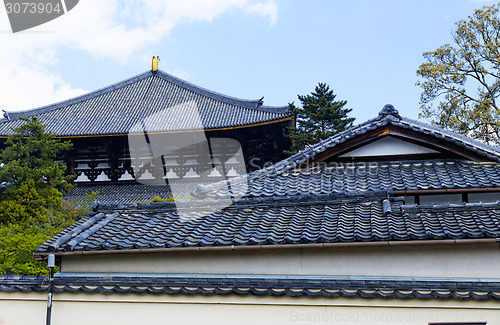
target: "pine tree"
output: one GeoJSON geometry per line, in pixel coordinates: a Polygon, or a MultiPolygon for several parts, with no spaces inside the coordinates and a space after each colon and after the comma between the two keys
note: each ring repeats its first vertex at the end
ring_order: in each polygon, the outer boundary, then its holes
{"type": "Polygon", "coordinates": [[[287,136],[291,139],[292,143],[290,150],[285,150],[285,154],[295,154],[305,148],[351,127],[355,119],[347,116],[353,109],[344,108],[348,101],[335,101],[336,96],[326,83],[318,83],[313,92],[309,95],[298,95],[298,99],[302,102],[302,107],[296,107],[293,103],[289,104],[291,111],[296,115],[296,126],[289,128],[287,136]]]}
{"type": "Polygon", "coordinates": [[[21,126],[13,129],[15,133],[8,138],[5,145],[5,149],[0,153],[0,161],[4,164],[0,169],[0,182],[7,184],[1,199],[6,199],[15,192],[22,185],[31,181],[36,190],[43,198],[48,199],[53,196],[54,190],[64,194],[72,188],[71,180],[74,178],[70,175],[65,175],[66,165],[60,162],[56,162],[57,154],[68,149],[73,145],[70,141],[62,142],[49,133],[45,132],[44,127],[34,116],[30,118],[23,118],[24,122],[21,126]]]}

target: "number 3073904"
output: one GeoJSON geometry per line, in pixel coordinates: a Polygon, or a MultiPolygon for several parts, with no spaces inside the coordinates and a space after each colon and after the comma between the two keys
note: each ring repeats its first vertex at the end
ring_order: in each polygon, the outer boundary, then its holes
{"type": "Polygon", "coordinates": [[[8,14],[14,13],[17,14],[24,13],[22,14],[49,13],[59,13],[63,10],[60,6],[60,2],[54,5],[50,3],[34,3],[27,2],[23,3],[4,3],[8,14]]]}

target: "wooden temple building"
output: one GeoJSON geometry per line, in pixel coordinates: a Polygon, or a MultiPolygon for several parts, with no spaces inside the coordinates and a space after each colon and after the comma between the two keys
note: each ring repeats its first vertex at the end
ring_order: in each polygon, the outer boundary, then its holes
{"type": "Polygon", "coordinates": [[[98,191],[100,202],[128,202],[147,201],[156,195],[164,198],[170,196],[169,181],[174,180],[187,193],[197,184],[211,182],[237,176],[283,159],[283,150],[289,142],[284,135],[285,128],[293,123],[293,117],[287,106],[273,107],[263,105],[263,100],[244,100],[224,95],[192,84],[162,71],[153,66],[152,70],[87,94],[58,103],[22,112],[4,111],[4,118],[0,120],[0,147],[13,129],[24,123],[21,117],[36,116],[45,126],[46,131],[61,139],[72,141],[74,147],[60,158],[68,164],[68,172],[76,175],[75,182],[77,186],[67,195],[69,199],[80,200],[87,193],[98,191]]]}

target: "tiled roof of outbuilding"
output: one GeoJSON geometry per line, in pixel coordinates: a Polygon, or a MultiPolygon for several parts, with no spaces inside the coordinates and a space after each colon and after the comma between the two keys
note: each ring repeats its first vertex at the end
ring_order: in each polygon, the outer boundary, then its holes
{"type": "MultiPolygon", "coordinates": [[[[200,295],[207,296],[216,295],[259,296],[316,297],[333,298],[342,297],[346,298],[419,299],[493,300],[500,300],[500,284],[497,279],[455,279],[433,278],[374,277],[316,276],[282,276],[268,275],[252,276],[202,275],[195,277],[191,275],[156,275],[140,274],[118,275],[82,274],[66,275],[62,274],[54,278],[54,292],[80,293],[95,294],[135,294],[200,295]]],[[[0,277],[0,291],[7,292],[47,292],[47,279],[43,277],[5,275],[0,277]]]]}
{"type": "MultiPolygon", "coordinates": [[[[368,162],[352,163],[336,163],[308,169],[295,169],[279,172],[256,172],[248,175],[244,178],[231,179],[231,192],[233,196],[266,197],[275,196],[314,195],[321,194],[381,191],[391,189],[395,191],[430,190],[445,189],[500,188],[500,163],[483,163],[458,160],[433,160],[423,161],[368,162]]],[[[193,193],[197,198],[225,198],[229,196],[228,188],[225,183],[214,183],[210,184],[200,184],[193,193]]]]}
{"type": "MultiPolygon", "coordinates": [[[[337,163],[323,169],[301,170],[314,160],[316,156],[349,140],[381,127],[391,125],[433,136],[445,143],[455,144],[484,157],[486,161],[500,162],[500,148],[492,146],[434,126],[400,116],[398,111],[391,105],[386,105],[376,118],[369,120],[311,146],[294,155],[275,164],[239,178],[232,179],[235,197],[243,194],[247,187],[237,185],[248,183],[248,196],[269,195],[273,191],[290,195],[299,192],[313,193],[361,191],[368,186],[375,189],[387,189],[391,187],[397,190],[480,187],[499,186],[499,165],[494,163],[479,163],[461,161],[439,160],[393,162],[337,163]]],[[[200,185],[193,194],[197,198],[227,196],[227,187],[225,182],[200,185]]]]}
{"type": "Polygon", "coordinates": [[[490,160],[496,161],[500,162],[500,148],[493,146],[484,143],[432,125],[400,116],[397,110],[391,105],[386,105],[377,117],[359,124],[319,142],[284,160],[273,165],[256,172],[257,173],[274,173],[278,174],[296,168],[303,166],[306,162],[311,162],[315,156],[348,140],[366,133],[370,131],[384,126],[391,125],[433,136],[443,142],[457,145],[472,151],[490,160]]]}
{"type": "Polygon", "coordinates": [[[262,100],[244,100],[220,94],[194,85],[161,71],[149,71],[108,87],[75,98],[51,105],[23,112],[4,112],[4,119],[0,121],[0,136],[12,134],[11,128],[20,126],[23,122],[19,117],[36,116],[46,126],[45,130],[57,136],[75,136],[128,134],[136,124],[155,114],[162,115],[147,132],[164,132],[190,129],[193,127],[191,119],[187,118],[183,119],[175,118],[183,115],[182,104],[194,101],[204,129],[213,129],[248,125],[269,122],[292,116],[288,107],[275,107],[263,106],[262,100]],[[173,107],[177,107],[177,114],[162,114],[166,110],[173,107]]]}
{"type": "Polygon", "coordinates": [[[121,207],[101,208],[101,212],[89,215],[37,248],[38,253],[58,252],[171,248],[186,247],[273,245],[352,242],[396,241],[442,239],[495,238],[500,237],[500,202],[469,204],[455,204],[424,206],[404,206],[399,200],[388,201],[386,192],[348,195],[324,195],[247,199],[242,199],[231,205],[220,200],[206,201],[190,201],[176,207],[173,203],[139,204],[121,207]],[[178,209],[182,209],[183,217],[179,217],[178,209]],[[221,209],[217,209],[217,204],[221,204],[221,209]]]}

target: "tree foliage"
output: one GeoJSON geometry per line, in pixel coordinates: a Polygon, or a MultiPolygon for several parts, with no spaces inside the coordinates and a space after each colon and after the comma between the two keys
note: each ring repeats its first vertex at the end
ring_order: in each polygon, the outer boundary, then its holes
{"type": "Polygon", "coordinates": [[[421,105],[420,117],[431,118],[435,124],[462,134],[488,142],[500,144],[500,111],[497,100],[500,95],[500,27],[499,4],[476,10],[467,20],[461,20],[456,23],[456,30],[453,34],[454,45],[446,44],[433,51],[423,53],[427,61],[420,66],[416,74],[423,79],[416,84],[423,88],[420,101],[421,105]],[[441,100],[436,107],[432,103],[437,99],[441,100]]]}
{"type": "MultiPolygon", "coordinates": [[[[48,272],[46,263],[36,260],[33,255],[35,248],[73,223],[86,213],[86,210],[76,208],[75,206],[67,202],[63,201],[59,207],[44,211],[43,218],[41,214],[32,219],[39,219],[48,220],[45,222],[33,222],[33,220],[27,222],[0,224],[0,274],[10,273],[32,275],[47,275],[48,272]]],[[[14,211],[20,213],[15,203],[11,203],[14,211]]]]}
{"type": "Polygon", "coordinates": [[[10,195],[19,188],[22,184],[26,184],[29,180],[33,181],[38,192],[44,197],[50,197],[55,189],[64,194],[72,188],[71,180],[74,177],[70,175],[65,175],[66,165],[61,162],[55,162],[58,153],[69,149],[72,145],[71,141],[62,142],[55,138],[52,134],[45,132],[44,127],[34,116],[29,118],[24,118],[25,123],[18,127],[13,129],[15,133],[7,139],[5,148],[0,155],[0,160],[4,165],[0,170],[0,181],[4,182],[9,185],[6,188],[6,194],[10,195]]]}
{"type": "Polygon", "coordinates": [[[298,95],[298,99],[301,101],[302,107],[296,107],[293,103],[289,104],[291,111],[296,115],[296,126],[288,129],[288,136],[292,142],[291,149],[284,152],[288,154],[294,154],[305,148],[329,137],[335,134],[343,131],[350,127],[355,119],[347,116],[352,110],[343,107],[348,103],[345,101],[336,101],[336,96],[326,83],[319,83],[310,95],[298,95]]]}
{"type": "Polygon", "coordinates": [[[84,211],[62,200],[62,196],[72,187],[71,182],[72,176],[65,176],[66,165],[55,161],[58,153],[71,147],[71,142],[61,142],[52,135],[45,132],[42,124],[35,118],[26,119],[21,126],[14,129],[15,133],[7,139],[5,148],[0,154],[0,161],[4,164],[0,169],[0,180],[2,184],[0,199],[0,273],[13,272],[19,274],[47,274],[46,264],[36,260],[31,256],[35,248],[46,240],[74,222],[84,211]]]}

